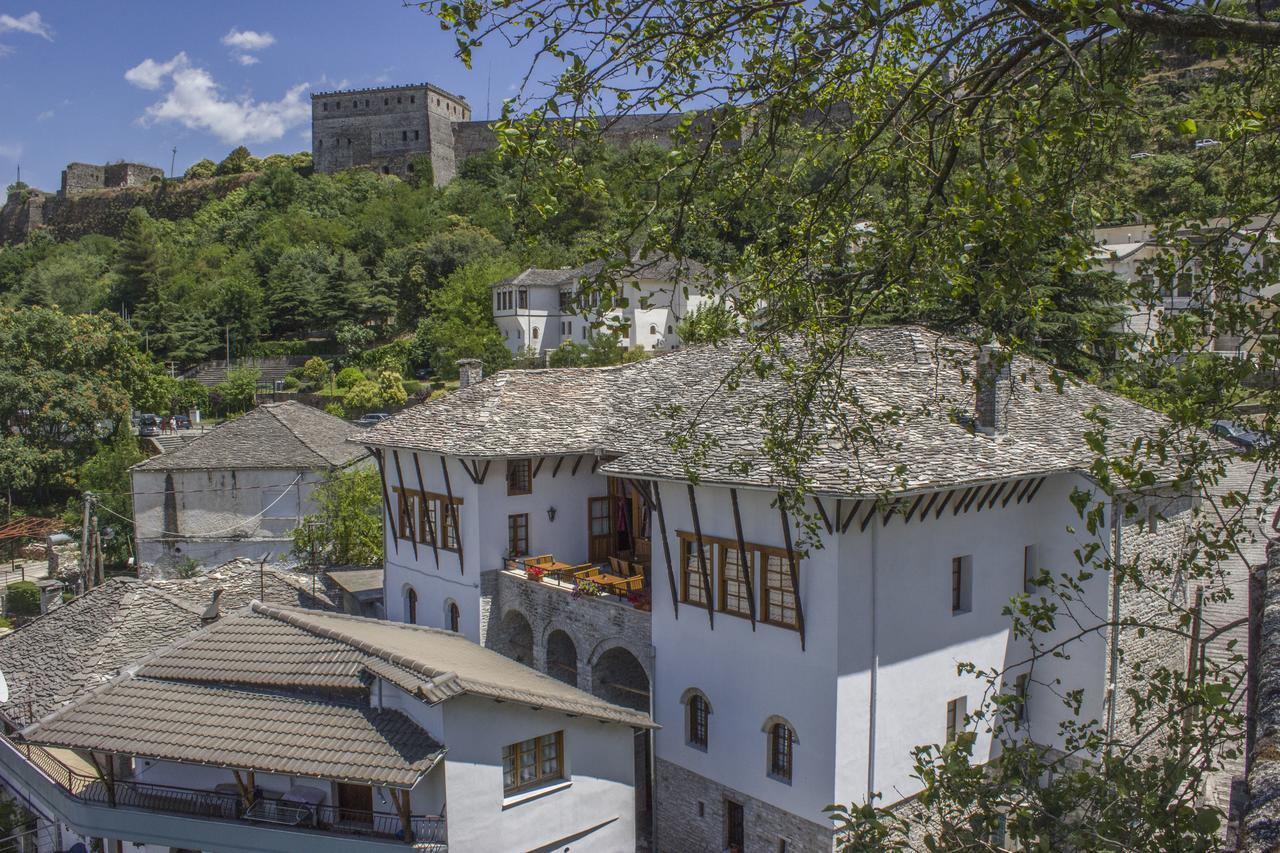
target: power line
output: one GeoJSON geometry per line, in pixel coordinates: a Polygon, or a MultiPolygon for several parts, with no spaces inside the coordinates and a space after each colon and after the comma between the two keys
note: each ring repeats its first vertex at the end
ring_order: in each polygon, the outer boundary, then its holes
{"type": "MultiPolygon", "coordinates": [[[[292,483],[288,484],[272,502],[260,512],[223,529],[209,532],[193,533],[182,533],[160,529],[158,535],[189,539],[212,538],[236,530],[256,521],[260,521],[266,514],[272,508],[289,493],[290,489],[300,481],[302,475],[298,475],[292,483]]],[[[128,518],[101,504],[97,504],[97,508],[103,510],[120,519],[137,527],[137,522],[133,519],[128,518]]]]}

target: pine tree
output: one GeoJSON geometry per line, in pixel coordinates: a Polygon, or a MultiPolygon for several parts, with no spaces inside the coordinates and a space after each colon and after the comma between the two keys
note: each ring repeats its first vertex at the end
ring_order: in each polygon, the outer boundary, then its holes
{"type": "Polygon", "coordinates": [[[138,207],[131,210],[125,222],[120,238],[120,247],[115,269],[116,279],[113,291],[113,306],[119,305],[132,312],[145,302],[158,300],[161,278],[161,269],[158,245],[151,218],[143,208],[138,207]]]}

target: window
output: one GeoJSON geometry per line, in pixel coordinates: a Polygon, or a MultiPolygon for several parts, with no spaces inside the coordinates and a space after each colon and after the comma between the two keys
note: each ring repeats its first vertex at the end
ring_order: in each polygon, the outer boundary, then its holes
{"type": "Polygon", "coordinates": [[[402,98],[401,96],[397,96],[396,100],[397,104],[401,104],[402,102],[402,98]]]}
{"type": "Polygon", "coordinates": [[[709,705],[704,697],[698,693],[693,693],[688,702],[688,733],[687,740],[690,745],[706,750],[708,743],[709,705]]]}
{"type": "Polygon", "coordinates": [[[410,95],[410,103],[412,104],[416,103],[416,95],[410,95]]]}
{"type": "Polygon", "coordinates": [[[563,290],[559,294],[559,308],[562,313],[569,313],[573,306],[573,291],[563,290]]]}
{"type": "Polygon", "coordinates": [[[1036,579],[1039,573],[1038,560],[1038,547],[1033,545],[1024,546],[1023,584],[1025,593],[1030,594],[1036,592],[1036,579]]]}
{"type": "Polygon", "coordinates": [[[388,106],[389,104],[389,98],[384,98],[384,106],[388,106]]]}
{"type": "Polygon", "coordinates": [[[449,630],[456,633],[460,632],[460,611],[456,602],[450,601],[448,607],[448,620],[449,630]]]}
{"type": "Polygon", "coordinates": [[[408,139],[408,132],[406,131],[402,131],[402,141],[407,141],[408,139]]]}
{"type": "Polygon", "coordinates": [[[789,562],[784,552],[771,551],[762,553],[763,559],[762,620],[768,623],[793,628],[798,626],[795,597],[791,583],[789,562]]]}
{"type": "Polygon", "coordinates": [[[651,324],[649,328],[649,333],[651,336],[655,336],[658,334],[656,324],[651,324]]]}
{"type": "Polygon", "coordinates": [[[407,590],[406,597],[406,622],[409,624],[417,624],[417,607],[418,597],[415,589],[411,587],[407,590]]]}
{"type": "Polygon", "coordinates": [[[318,148],[322,149],[323,147],[323,139],[321,138],[317,140],[318,144],[318,148]]]}
{"type": "Polygon", "coordinates": [[[746,566],[737,547],[721,547],[719,550],[720,608],[723,612],[741,616],[750,616],[750,604],[745,573],[755,570],[750,560],[754,552],[749,552],[746,566]]]}
{"type": "Polygon", "coordinates": [[[947,706],[946,727],[946,742],[950,743],[956,739],[957,733],[963,729],[966,710],[966,700],[963,696],[948,702],[947,706]]]}
{"type": "Polygon", "coordinates": [[[448,496],[431,493],[423,494],[414,490],[403,490],[396,488],[398,511],[397,537],[409,542],[415,534],[418,542],[428,544],[435,542],[447,550],[457,550],[458,540],[452,516],[460,513],[461,498],[454,498],[452,511],[449,510],[448,496]],[[406,522],[412,519],[412,526],[406,522]]]}
{"type": "Polygon", "coordinates": [[[520,288],[517,292],[517,307],[520,309],[528,309],[528,292],[526,288],[520,288]]]}
{"type": "Polygon", "coordinates": [[[669,323],[666,328],[666,333],[669,335],[673,333],[673,328],[669,323]]]}
{"type": "Polygon", "coordinates": [[[335,109],[340,111],[341,107],[341,103],[342,102],[339,101],[335,102],[335,109]]]}
{"type": "Polygon", "coordinates": [[[566,325],[566,330],[563,334],[567,337],[572,337],[572,322],[567,320],[566,325]]]}
{"type": "Polygon", "coordinates": [[[769,726],[769,775],[774,778],[788,783],[792,780],[793,764],[793,748],[796,740],[793,729],[786,722],[776,721],[769,726]]]}
{"type": "Polygon", "coordinates": [[[414,139],[415,141],[419,140],[419,130],[414,129],[414,139]]]}
{"type": "Polygon", "coordinates": [[[584,325],[581,329],[581,338],[586,341],[588,337],[588,327],[584,325]]]}
{"type": "Polygon", "coordinates": [[[504,796],[509,796],[522,791],[563,779],[563,732],[559,731],[502,747],[504,796]]]}
{"type": "Polygon", "coordinates": [[[530,459],[513,459],[507,461],[507,495],[519,495],[530,494],[532,490],[532,464],[530,459]]]}
{"type": "Polygon", "coordinates": [[[358,108],[359,106],[358,100],[353,100],[353,109],[358,108]]]}
{"type": "Polygon", "coordinates": [[[972,558],[969,556],[953,557],[951,569],[951,613],[956,614],[969,612],[971,604],[972,568],[972,558]]]}
{"type": "Polygon", "coordinates": [[[529,517],[527,513],[508,515],[509,551],[513,556],[521,556],[529,554],[529,517]]]}
{"type": "Polygon", "coordinates": [[[325,102],[322,105],[322,111],[328,111],[328,104],[329,103],[325,102]]]}
{"type": "MultiPolygon", "coordinates": [[[[701,572],[701,566],[698,556],[696,539],[681,537],[682,600],[689,603],[703,605],[707,603],[707,591],[701,572]]],[[[712,546],[704,541],[703,546],[703,554],[710,573],[712,550],[712,546]]]]}
{"type": "Polygon", "coordinates": [[[364,105],[367,109],[370,105],[370,101],[369,99],[365,99],[364,105]]]}

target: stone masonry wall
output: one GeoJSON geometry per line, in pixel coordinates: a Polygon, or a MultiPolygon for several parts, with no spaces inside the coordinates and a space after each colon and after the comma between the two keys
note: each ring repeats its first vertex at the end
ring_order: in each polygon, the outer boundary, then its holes
{"type": "Polygon", "coordinates": [[[805,819],[720,784],[663,759],[656,759],[655,806],[656,835],[653,848],[656,853],[718,853],[726,849],[726,799],[740,804],[744,811],[745,845],[743,853],[776,853],[781,849],[780,840],[785,839],[787,853],[812,853],[831,850],[833,846],[832,828],[805,819]]]}
{"type": "MultiPolygon", "coordinates": [[[[1180,607],[1190,607],[1190,597],[1185,580],[1178,575],[1168,577],[1157,566],[1161,560],[1176,563],[1186,544],[1189,529],[1193,522],[1191,497],[1172,499],[1150,498],[1138,503],[1138,511],[1123,522],[1121,535],[1124,560],[1138,559],[1149,588],[1139,589],[1127,581],[1121,586],[1120,613],[1121,618],[1132,617],[1140,623],[1156,622],[1176,627],[1177,616],[1169,613],[1169,601],[1180,607]],[[1154,532],[1147,526],[1149,507],[1159,516],[1154,532]]],[[[1122,737],[1135,707],[1128,689],[1139,686],[1138,669],[1149,673],[1152,667],[1163,665],[1174,671],[1185,671],[1187,656],[1187,641],[1177,634],[1163,631],[1147,631],[1141,637],[1137,626],[1121,628],[1118,635],[1120,656],[1116,672],[1114,696],[1116,733],[1122,737]]]]}
{"type": "Polygon", "coordinates": [[[1264,592],[1258,613],[1254,617],[1257,623],[1258,649],[1252,653],[1251,670],[1253,674],[1255,702],[1253,710],[1256,732],[1247,767],[1248,800],[1243,816],[1239,849],[1248,853],[1258,853],[1280,849],[1280,540],[1270,542],[1267,551],[1268,559],[1263,580],[1264,592]]]}

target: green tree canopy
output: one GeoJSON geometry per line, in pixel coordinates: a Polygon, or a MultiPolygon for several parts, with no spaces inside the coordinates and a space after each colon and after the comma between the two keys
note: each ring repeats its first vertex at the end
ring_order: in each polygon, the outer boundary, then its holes
{"type": "Polygon", "coordinates": [[[382,504],[380,479],[376,471],[367,466],[331,472],[313,494],[318,512],[305,517],[302,525],[295,530],[293,553],[299,560],[308,561],[314,550],[321,565],[372,565],[380,562],[383,555],[382,504]]]}

